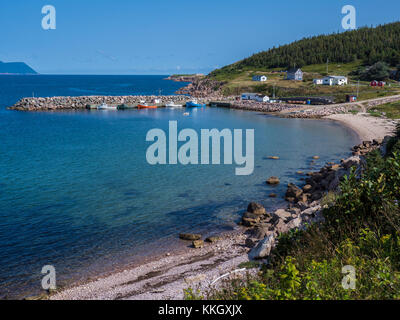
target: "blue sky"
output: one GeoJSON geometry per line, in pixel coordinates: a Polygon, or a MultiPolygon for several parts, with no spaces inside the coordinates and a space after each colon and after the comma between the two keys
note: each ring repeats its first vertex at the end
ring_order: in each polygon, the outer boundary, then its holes
{"type": "Polygon", "coordinates": [[[0,60],[5,62],[14,61],[24,61],[40,73],[61,74],[159,74],[207,72],[274,46],[291,42],[307,36],[343,31],[341,27],[341,8],[349,3],[357,8],[357,26],[382,24],[399,20],[400,1],[396,0],[375,1],[369,0],[318,0],[299,1],[295,0],[204,0],[200,1],[186,0],[149,0],[145,1],[127,0],[17,0],[2,0],[0,6],[0,60]],[[41,10],[43,6],[50,4],[56,8],[57,30],[43,30],[41,26],[42,15],[41,10]]]}

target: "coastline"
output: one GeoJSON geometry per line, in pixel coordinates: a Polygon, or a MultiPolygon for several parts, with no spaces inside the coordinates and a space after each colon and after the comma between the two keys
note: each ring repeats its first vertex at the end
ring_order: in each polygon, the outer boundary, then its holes
{"type": "Polygon", "coordinates": [[[379,118],[367,115],[368,114],[359,114],[355,115],[351,114],[335,114],[322,118],[339,122],[355,132],[358,136],[361,141],[371,141],[375,139],[383,139],[385,136],[392,135],[396,125],[397,121],[392,120],[385,118],[379,118]]]}
{"type": "MultiPolygon", "coordinates": [[[[193,288],[205,291],[209,289],[212,282],[222,275],[239,269],[240,264],[250,261],[249,255],[255,245],[254,241],[249,240],[249,229],[243,226],[239,226],[234,230],[225,232],[219,235],[220,240],[214,243],[205,243],[203,248],[193,249],[188,241],[186,248],[159,255],[142,264],[106,275],[85,283],[63,289],[47,297],[52,300],[75,299],[105,299],[109,300],[122,299],[134,300],[138,299],[151,300],[155,299],[174,300],[180,300],[184,298],[184,289],[193,288]]],[[[385,136],[390,135],[395,127],[396,121],[380,118],[376,118],[363,114],[356,115],[350,114],[337,114],[319,118],[335,121],[356,133],[360,141],[373,140],[383,140],[385,136]]],[[[321,219],[315,213],[321,208],[317,202],[308,209],[313,209],[314,220],[321,219]]],[[[248,272],[254,272],[259,269],[246,270],[240,269],[236,276],[243,276],[248,272]]],[[[288,210],[286,208],[276,210],[288,210]]]]}

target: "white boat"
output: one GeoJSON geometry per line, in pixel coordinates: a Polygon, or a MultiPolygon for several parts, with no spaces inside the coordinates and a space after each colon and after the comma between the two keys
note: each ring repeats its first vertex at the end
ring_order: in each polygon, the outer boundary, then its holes
{"type": "Polygon", "coordinates": [[[99,110],[117,110],[117,106],[110,106],[105,103],[102,104],[96,108],[99,110]]]}
{"type": "Polygon", "coordinates": [[[174,102],[170,102],[166,104],[166,107],[169,108],[182,108],[183,106],[184,105],[176,104],[174,102]]]}

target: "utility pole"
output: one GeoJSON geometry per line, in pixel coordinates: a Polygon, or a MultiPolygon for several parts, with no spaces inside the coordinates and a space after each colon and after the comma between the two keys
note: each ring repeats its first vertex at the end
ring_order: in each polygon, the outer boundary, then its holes
{"type": "Polygon", "coordinates": [[[275,82],[273,85],[273,99],[275,99],[275,82]]]}
{"type": "Polygon", "coordinates": [[[359,91],[359,86],[360,82],[358,79],[357,88],[357,99],[358,101],[359,91]]]}

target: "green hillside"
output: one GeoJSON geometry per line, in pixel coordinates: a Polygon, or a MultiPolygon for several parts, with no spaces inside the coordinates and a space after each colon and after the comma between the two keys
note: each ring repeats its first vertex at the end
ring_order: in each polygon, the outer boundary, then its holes
{"type": "Polygon", "coordinates": [[[379,61],[383,61],[394,67],[400,64],[400,22],[373,27],[364,27],[357,30],[327,35],[322,35],[304,39],[285,45],[255,54],[250,57],[216,70],[210,73],[210,77],[221,79],[229,79],[230,77],[247,70],[252,70],[267,71],[275,68],[282,69],[295,66],[300,67],[311,65],[325,64],[328,59],[330,63],[336,63],[347,64],[359,61],[366,65],[371,65],[379,61]]]}

